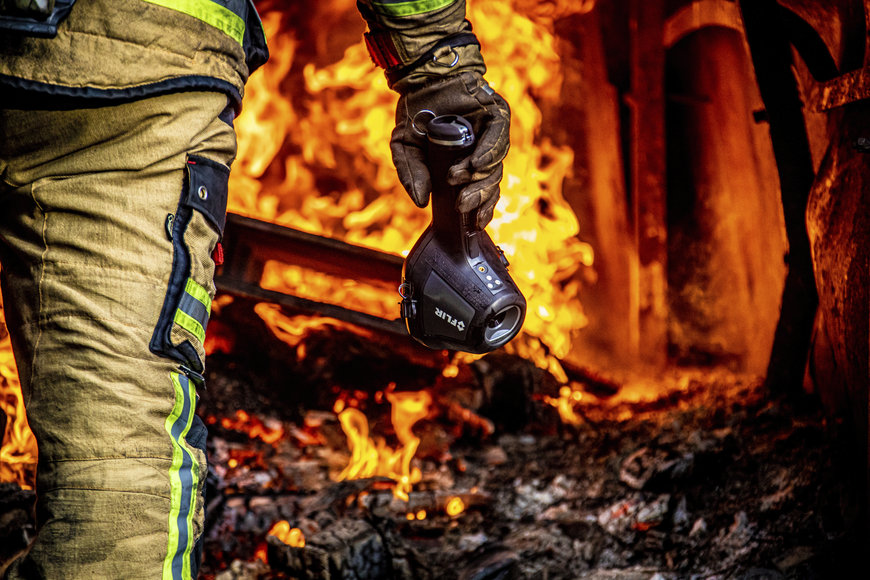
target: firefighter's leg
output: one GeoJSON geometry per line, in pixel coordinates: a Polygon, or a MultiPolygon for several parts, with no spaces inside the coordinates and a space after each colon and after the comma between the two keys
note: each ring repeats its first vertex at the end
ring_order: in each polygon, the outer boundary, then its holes
{"type": "Polygon", "coordinates": [[[0,110],[0,255],[3,295],[30,425],[38,441],[37,506],[38,536],[28,555],[10,566],[9,577],[84,578],[195,578],[203,519],[202,489],[206,472],[205,428],[195,415],[196,371],[202,372],[202,342],[213,292],[211,255],[224,219],[228,167],[235,154],[235,133],[225,120],[226,97],[218,93],[179,93],[107,107],[61,111],[0,110]]]}

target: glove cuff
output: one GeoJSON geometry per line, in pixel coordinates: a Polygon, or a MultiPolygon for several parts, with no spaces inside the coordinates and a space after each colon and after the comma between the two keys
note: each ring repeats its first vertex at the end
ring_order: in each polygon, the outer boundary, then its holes
{"type": "Polygon", "coordinates": [[[477,38],[471,31],[471,25],[465,18],[465,0],[418,0],[399,2],[380,0],[357,0],[358,7],[370,29],[365,35],[366,45],[374,63],[384,69],[390,87],[401,93],[425,83],[433,77],[441,77],[468,70],[484,74],[486,69],[481,55],[477,38]]]}

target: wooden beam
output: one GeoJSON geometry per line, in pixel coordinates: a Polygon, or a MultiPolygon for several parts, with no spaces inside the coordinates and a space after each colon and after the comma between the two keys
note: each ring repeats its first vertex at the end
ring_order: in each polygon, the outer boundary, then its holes
{"type": "Polygon", "coordinates": [[[632,107],[631,136],[631,189],[638,263],[635,269],[634,295],[636,322],[636,332],[632,342],[636,342],[641,360],[656,366],[663,366],[667,359],[667,252],[665,126],[665,91],[664,0],[630,0],[630,46],[631,90],[630,103],[632,107]]]}
{"type": "Polygon", "coordinates": [[[778,6],[776,0],[740,0],[740,6],[759,91],[766,109],[774,155],[776,159],[789,249],[787,259],[788,271],[783,292],[781,310],[767,371],[766,384],[774,392],[801,393],[818,299],[815,284],[809,240],[806,227],[807,200],[815,177],[800,95],[792,69],[791,45],[777,16],[778,6]]]}

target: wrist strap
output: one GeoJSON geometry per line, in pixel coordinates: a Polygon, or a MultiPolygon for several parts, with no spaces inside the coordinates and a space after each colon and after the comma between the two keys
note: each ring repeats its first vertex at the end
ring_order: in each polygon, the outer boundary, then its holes
{"type": "MultiPolygon", "coordinates": [[[[450,35],[437,42],[413,62],[404,66],[386,69],[385,75],[390,86],[405,77],[431,59],[435,56],[437,52],[444,48],[454,48],[462,46],[472,45],[481,46],[476,36],[471,32],[464,31],[450,35]]],[[[447,66],[453,67],[456,63],[454,63],[447,66]]]]}

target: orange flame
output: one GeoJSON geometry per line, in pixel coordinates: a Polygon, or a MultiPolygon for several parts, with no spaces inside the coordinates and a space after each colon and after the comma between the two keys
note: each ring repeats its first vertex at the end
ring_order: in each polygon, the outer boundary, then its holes
{"type": "Polygon", "coordinates": [[[411,429],[417,422],[427,416],[432,400],[431,396],[427,391],[411,392],[393,392],[389,389],[385,395],[392,406],[391,419],[397,438],[402,445],[396,449],[390,448],[382,437],[370,438],[368,420],[362,412],[352,407],[344,408],[339,414],[339,421],[347,437],[351,455],[349,463],[337,477],[338,481],[379,476],[389,477],[395,481],[394,495],[408,502],[412,486],[421,480],[422,476],[419,467],[412,467],[411,463],[421,440],[414,435],[411,429]]]}
{"type": "Polygon", "coordinates": [[[286,265],[273,261],[268,261],[265,266],[260,285],[265,289],[280,291],[293,287],[295,296],[338,305],[360,311],[386,319],[391,319],[397,316],[397,296],[394,290],[385,293],[383,288],[357,281],[317,272],[298,266],[286,265]]]}
{"type": "Polygon", "coordinates": [[[275,523],[269,531],[268,535],[274,536],[289,546],[294,547],[305,547],[306,543],[304,533],[298,528],[292,527],[286,519],[275,523]]]}
{"type": "Polygon", "coordinates": [[[575,405],[579,403],[583,398],[583,392],[573,389],[569,386],[565,385],[560,388],[559,397],[544,397],[544,401],[557,409],[561,419],[564,423],[572,425],[580,425],[582,421],[582,417],[575,412],[575,405]]]}
{"type": "MultiPolygon", "coordinates": [[[[274,444],[283,438],[285,434],[284,426],[270,427],[266,426],[260,419],[251,415],[245,411],[240,409],[235,411],[235,419],[224,417],[219,421],[222,427],[229,430],[244,432],[252,439],[259,439],[268,444],[274,444]]],[[[206,423],[213,424],[219,422],[215,416],[209,416],[206,423]]]]}
{"type": "Polygon", "coordinates": [[[29,427],[25,412],[20,384],[9,338],[0,341],[0,411],[6,415],[6,426],[0,449],[0,482],[16,482],[24,489],[33,489],[35,482],[35,472],[38,452],[36,441],[29,427]]]}
{"type": "Polygon", "coordinates": [[[464,511],[466,507],[464,501],[459,497],[451,497],[448,501],[445,507],[445,511],[450,517],[454,517],[460,514],[464,511]]]}
{"type": "MultiPolygon", "coordinates": [[[[362,41],[347,48],[340,61],[325,65],[299,61],[293,30],[281,30],[281,14],[269,11],[262,16],[273,60],[251,76],[246,93],[246,110],[235,123],[241,150],[230,182],[230,210],[396,254],[405,254],[428,223],[429,213],[416,209],[399,186],[388,147],[397,97],[387,87],[381,71],[372,66],[362,41]],[[302,84],[293,95],[280,90],[289,71],[301,69],[302,84]],[[292,153],[277,159],[278,151],[292,153]]],[[[568,380],[558,361],[570,353],[573,337],[588,322],[578,297],[585,268],[593,264],[593,249],[578,239],[579,221],[562,194],[562,184],[573,172],[574,152],[540,135],[543,114],[539,102],[558,100],[562,81],[553,19],[592,9],[592,0],[560,2],[469,0],[469,16],[482,43],[489,69],[488,82],[510,102],[513,111],[511,152],[505,162],[502,197],[488,231],[512,259],[512,274],[528,300],[528,312],[522,335],[508,346],[508,351],[530,359],[566,384],[568,380]]],[[[353,294],[359,310],[397,315],[394,296],[391,302],[363,290],[316,279],[317,274],[276,268],[267,273],[269,287],[303,296],[313,288],[321,296],[333,294],[331,302],[338,303],[353,294]]],[[[353,10],[353,2],[335,3],[336,9],[353,10]]]]}
{"type": "Polygon", "coordinates": [[[276,337],[295,349],[298,360],[304,360],[306,356],[305,339],[313,333],[330,327],[337,328],[350,329],[359,334],[366,336],[370,334],[367,330],[328,317],[314,318],[302,315],[292,316],[286,316],[276,304],[260,303],[254,306],[255,313],[264,321],[276,337]]]}

